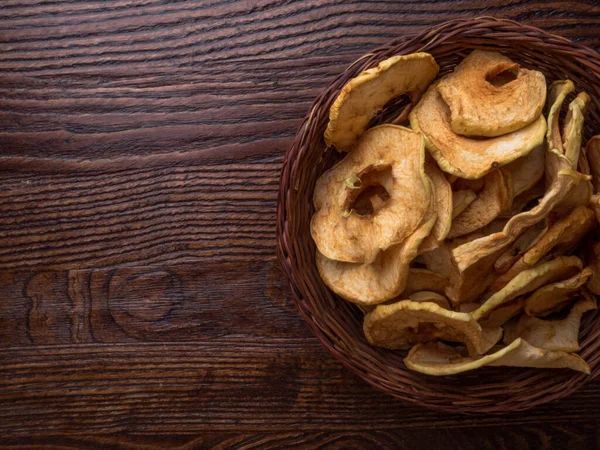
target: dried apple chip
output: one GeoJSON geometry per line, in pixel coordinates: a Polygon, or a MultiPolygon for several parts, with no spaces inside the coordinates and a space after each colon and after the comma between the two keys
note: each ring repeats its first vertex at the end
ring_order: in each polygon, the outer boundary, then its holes
{"type": "Polygon", "coordinates": [[[371,344],[390,349],[407,349],[418,342],[428,342],[439,339],[463,343],[468,347],[471,354],[482,354],[499,340],[502,334],[502,329],[488,330],[485,337],[479,324],[472,318],[470,314],[450,311],[432,303],[420,303],[409,300],[404,300],[393,304],[377,306],[374,310],[365,316],[363,328],[366,337],[371,344]],[[494,343],[488,344],[495,339],[494,343]]]}
{"type": "Polygon", "coordinates": [[[536,244],[539,240],[546,232],[548,228],[546,220],[542,220],[528,229],[518,238],[515,241],[508,250],[503,253],[494,264],[494,269],[499,273],[504,273],[508,271],[531,246],[536,244]]]}
{"type": "Polygon", "coordinates": [[[574,91],[575,87],[572,81],[568,80],[557,80],[552,83],[549,89],[548,100],[550,107],[548,115],[546,139],[550,150],[555,149],[561,154],[565,154],[560,130],[559,116],[562,105],[567,96],[574,91]]]}
{"type": "Polygon", "coordinates": [[[522,156],[526,155],[543,142],[546,131],[546,122],[542,114],[538,116],[532,123],[516,131],[496,137],[484,139],[478,139],[462,136],[453,132],[450,126],[450,113],[448,107],[440,95],[436,85],[432,85],[424,95],[420,101],[410,114],[410,125],[416,131],[420,131],[424,134],[427,149],[436,160],[441,169],[446,172],[462,178],[473,179],[480,178],[497,168],[505,165],[522,156]]]}
{"type": "MultiPolygon", "coordinates": [[[[429,270],[421,268],[409,268],[404,290],[395,298],[384,302],[381,304],[390,304],[401,300],[410,299],[417,301],[423,301],[427,298],[431,301],[449,309],[448,300],[443,295],[446,287],[448,283],[448,279],[439,274],[433,272],[429,270]],[[416,299],[412,296],[417,295],[416,299]]],[[[370,305],[358,304],[359,308],[365,313],[372,311],[376,305],[370,305]]]]}
{"type": "Polygon", "coordinates": [[[424,254],[423,258],[428,269],[440,274],[447,278],[449,282],[445,290],[445,294],[455,306],[464,303],[468,303],[477,300],[478,298],[495,278],[496,276],[491,269],[498,255],[494,254],[483,256],[464,271],[460,271],[452,255],[455,247],[464,245],[463,240],[468,244],[470,238],[476,239],[479,238],[479,233],[477,232],[470,235],[458,238],[452,242],[446,241],[435,250],[424,254]]]}
{"type": "Polygon", "coordinates": [[[596,135],[589,140],[586,147],[586,152],[588,160],[590,166],[590,170],[592,177],[592,183],[594,187],[594,192],[596,193],[600,192],[600,135],[596,135]]]}
{"type": "Polygon", "coordinates": [[[475,192],[479,192],[483,187],[484,182],[483,178],[474,179],[456,178],[455,176],[456,180],[452,185],[454,190],[470,190],[475,192]]]}
{"type": "Polygon", "coordinates": [[[383,61],[376,67],[363,71],[344,86],[330,109],[328,125],[324,135],[326,144],[340,150],[349,150],[358,140],[361,135],[366,131],[371,120],[389,101],[400,95],[405,94],[410,98],[411,103],[416,104],[425,90],[437,75],[439,68],[433,57],[426,53],[414,53],[414,54],[394,56],[383,61]]]}
{"type": "Polygon", "coordinates": [[[406,286],[400,295],[407,297],[416,292],[425,291],[431,291],[440,294],[444,294],[445,289],[448,284],[448,279],[440,274],[431,271],[426,269],[418,268],[410,268],[406,282],[406,286]]]}
{"type": "MultiPolygon", "coordinates": [[[[502,231],[506,225],[509,219],[501,218],[497,218],[485,226],[476,231],[481,233],[485,236],[502,231]]],[[[472,234],[475,236],[475,233],[472,234]]]]}
{"type": "Polygon", "coordinates": [[[454,133],[470,136],[484,136],[491,137],[503,135],[523,128],[536,120],[540,116],[546,100],[546,83],[544,75],[538,71],[523,68],[498,52],[475,50],[457,66],[453,72],[443,78],[438,85],[439,92],[449,107],[451,127],[454,133]]]}
{"type": "Polygon", "coordinates": [[[535,148],[528,154],[508,164],[501,169],[505,173],[509,173],[512,181],[512,196],[516,197],[533,187],[542,179],[544,172],[545,156],[546,152],[545,145],[543,144],[535,148]]]}
{"type": "Polygon", "coordinates": [[[502,218],[506,218],[510,219],[524,211],[535,200],[543,197],[546,192],[545,184],[544,180],[540,180],[536,185],[513,198],[512,204],[497,217],[502,218]]]}
{"type": "Polygon", "coordinates": [[[552,260],[520,273],[515,277],[503,288],[499,291],[494,293],[480,308],[472,313],[473,316],[476,320],[481,321],[487,318],[491,312],[507,302],[534,291],[544,285],[567,278],[582,270],[582,261],[578,258],[574,256],[560,256],[552,260]]]}
{"type": "Polygon", "coordinates": [[[409,264],[417,255],[418,248],[423,240],[430,232],[436,220],[432,204],[428,217],[412,235],[402,243],[394,246],[380,253],[374,263],[349,263],[332,260],[327,258],[317,251],[316,256],[316,262],[321,278],[331,290],[351,302],[363,305],[372,305],[382,303],[398,296],[405,288],[409,271],[409,264]]]}
{"type": "Polygon", "coordinates": [[[449,301],[442,295],[434,292],[428,291],[420,291],[409,295],[408,299],[412,301],[422,303],[426,302],[433,303],[445,309],[449,310],[451,309],[449,301]]]}
{"type": "Polygon", "coordinates": [[[495,291],[499,290],[518,274],[534,266],[551,252],[556,254],[567,253],[576,247],[583,238],[595,225],[595,217],[593,211],[588,208],[583,206],[579,206],[572,211],[569,215],[559,220],[544,233],[513,265],[510,269],[496,280],[490,289],[495,291]]]}
{"type": "Polygon", "coordinates": [[[525,340],[518,338],[509,345],[491,354],[483,356],[467,356],[463,350],[438,342],[414,345],[404,360],[405,365],[412,370],[429,375],[439,376],[456,374],[486,366],[500,366],[546,368],[567,368],[589,374],[590,369],[587,363],[577,355],[559,351],[544,350],[528,344],[525,340]]]}
{"type": "Polygon", "coordinates": [[[523,256],[524,262],[530,265],[540,260],[544,256],[550,254],[569,253],[575,249],[585,235],[596,225],[594,222],[594,213],[590,209],[583,206],[578,206],[567,216],[557,221],[548,230],[523,256]]]}
{"type": "Polygon", "coordinates": [[[569,211],[573,206],[586,204],[593,192],[593,187],[590,181],[592,177],[575,170],[578,166],[582,135],[584,112],[590,99],[586,93],[580,93],[571,103],[565,121],[562,133],[560,132],[559,113],[566,96],[574,90],[574,84],[567,80],[554,82],[551,86],[549,99],[553,100],[548,119],[547,144],[551,153],[556,153],[563,169],[559,172],[570,173],[576,182],[565,200],[554,209],[559,216],[569,211]]]}
{"type": "Polygon", "coordinates": [[[512,182],[509,175],[500,170],[495,170],[484,177],[484,188],[477,194],[477,198],[459,215],[452,221],[451,228],[447,235],[449,240],[472,232],[485,226],[491,222],[504,210],[508,207],[512,199],[512,182]]]}
{"type": "MultiPolygon", "coordinates": [[[[481,321],[480,325],[485,328],[495,328],[503,325],[523,310],[525,303],[525,297],[520,297],[502,305],[491,312],[486,319],[481,321]]],[[[471,313],[478,309],[481,305],[478,303],[467,303],[459,305],[458,310],[461,312],[471,313]]]]}
{"type": "MultiPolygon", "coordinates": [[[[470,246],[472,242],[479,241],[487,236],[482,233],[489,227],[489,232],[494,232],[497,224],[493,223],[473,233],[456,238],[452,241],[446,241],[436,250],[423,255],[423,258],[428,269],[440,273],[450,280],[445,292],[454,305],[476,301],[497,276],[493,268],[495,262],[510,242],[490,252],[468,253],[469,260],[467,265],[462,265],[454,258],[455,252],[459,254],[462,248],[470,246]]],[[[499,222],[498,226],[503,225],[499,222]]]]}
{"type": "Polygon", "coordinates": [[[502,326],[511,319],[523,311],[526,301],[525,297],[519,297],[501,305],[493,310],[483,319],[479,321],[482,327],[497,327],[502,326]]]}
{"type": "Polygon", "coordinates": [[[539,288],[526,300],[525,309],[526,314],[531,316],[544,317],[563,308],[565,305],[574,301],[574,294],[578,293],[587,282],[592,274],[591,268],[585,268],[580,272],[568,279],[546,285],[539,288]]]}
{"type": "Polygon", "coordinates": [[[481,305],[478,303],[464,303],[459,305],[458,305],[457,309],[459,312],[470,313],[474,311],[480,307],[481,305]]]}
{"type": "MultiPolygon", "coordinates": [[[[529,211],[524,212],[513,217],[506,225],[503,231],[468,242],[452,250],[452,257],[456,264],[459,272],[463,273],[473,267],[480,267],[482,259],[489,258],[496,260],[521,234],[544,218],[558,205],[574,207],[583,202],[587,203],[586,197],[580,195],[579,189],[581,178],[566,170],[556,171],[556,177],[549,190],[536,207],[529,211]]],[[[518,270],[500,279],[496,280],[494,288],[504,285],[518,270]]],[[[550,152],[548,159],[558,162],[558,156],[556,152],[550,152]]]]}
{"type": "Polygon", "coordinates": [[[484,257],[491,257],[506,248],[524,232],[544,218],[552,211],[562,214],[567,213],[579,205],[586,205],[591,195],[589,177],[574,170],[569,160],[558,149],[552,148],[557,143],[562,149],[562,143],[558,126],[558,114],[557,114],[571,84],[570,82],[559,82],[554,84],[549,95],[549,100],[552,105],[551,111],[552,121],[549,115],[549,123],[556,127],[556,132],[549,129],[547,139],[551,150],[547,151],[545,161],[545,168],[548,188],[537,206],[528,211],[523,212],[512,217],[501,232],[480,238],[455,248],[452,252],[452,256],[457,265],[459,272],[463,272],[472,266],[476,265],[484,257]],[[558,132],[558,139],[555,138],[558,132]]]}
{"type": "Polygon", "coordinates": [[[383,125],[371,129],[363,135],[356,148],[339,163],[320,177],[314,190],[314,203],[316,211],[311,220],[311,233],[320,253],[332,260],[347,262],[373,262],[380,252],[405,240],[419,225],[427,213],[432,196],[431,182],[424,172],[424,149],[421,135],[403,127],[392,125],[383,125]],[[377,210],[361,214],[354,209],[354,204],[373,187],[383,187],[387,198],[377,210]]]}
{"type": "Polygon", "coordinates": [[[532,345],[536,347],[548,350],[554,350],[566,352],[575,352],[580,350],[580,346],[578,340],[582,315],[586,312],[597,308],[596,300],[588,296],[579,300],[574,304],[566,318],[558,320],[546,320],[526,315],[522,315],[517,321],[511,323],[504,328],[504,343],[509,344],[518,338],[522,338],[532,345]]]}
{"type": "Polygon", "coordinates": [[[578,165],[581,146],[585,111],[591,98],[583,91],[570,103],[564,126],[563,137],[563,146],[565,155],[575,169],[578,165]]]}
{"type": "MultiPolygon", "coordinates": [[[[483,255],[464,270],[460,270],[452,255],[455,249],[453,245],[460,244],[456,248],[469,244],[468,240],[466,243],[453,243],[445,242],[437,249],[423,255],[427,268],[443,275],[450,281],[444,292],[454,305],[476,301],[497,276],[494,272],[493,265],[502,250],[488,255],[483,255]]],[[[477,233],[474,237],[478,237],[477,233]]]]}
{"type": "MultiPolygon", "coordinates": [[[[593,193],[593,187],[591,183],[591,177],[575,170],[568,169],[560,172],[563,174],[568,174],[572,179],[572,187],[569,189],[565,189],[566,194],[560,202],[558,202],[553,211],[556,215],[561,216],[567,214],[576,207],[582,205],[587,205],[593,193]]],[[[566,160],[566,156],[562,157],[566,160]]]]}
{"type": "Polygon", "coordinates": [[[460,190],[452,192],[452,202],[453,206],[452,215],[452,219],[453,219],[460,215],[477,197],[476,191],[468,190],[460,190]]]}
{"type": "Polygon", "coordinates": [[[437,220],[429,236],[422,242],[419,253],[423,253],[434,249],[438,247],[440,242],[444,240],[448,234],[452,222],[453,204],[452,187],[442,172],[437,167],[434,163],[425,163],[425,172],[432,182],[435,206],[437,214],[437,220]]]}
{"type": "MultiPolygon", "coordinates": [[[[587,151],[584,149],[582,147],[579,153],[579,157],[577,166],[577,170],[581,173],[585,175],[591,175],[591,170],[589,162],[587,155],[587,151]]],[[[593,184],[593,179],[592,181],[592,186],[593,184]]]]}

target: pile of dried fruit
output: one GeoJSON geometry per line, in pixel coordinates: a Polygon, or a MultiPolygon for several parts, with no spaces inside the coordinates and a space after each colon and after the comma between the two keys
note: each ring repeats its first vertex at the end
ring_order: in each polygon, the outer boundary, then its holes
{"type": "Polygon", "coordinates": [[[433,375],[453,374],[485,366],[507,366],[567,368],[589,373],[589,366],[576,354],[581,316],[596,307],[595,294],[600,294],[600,242],[595,242],[600,210],[600,150],[600,135],[594,138],[582,149],[582,132],[589,96],[582,91],[569,102],[565,99],[576,90],[571,80],[556,81],[547,89],[545,77],[541,72],[524,68],[499,53],[475,50],[449,74],[437,80],[439,67],[431,55],[424,53],[392,57],[348,82],[331,107],[325,142],[348,155],[318,179],[314,193],[315,213],[311,222],[311,234],[317,246],[316,262],[323,281],[338,295],[358,305],[365,312],[364,333],[371,344],[391,349],[410,350],[404,361],[410,369],[433,375]],[[392,122],[373,126],[389,104],[402,95],[411,101],[392,122]],[[561,127],[561,108],[569,104],[561,127]]]}

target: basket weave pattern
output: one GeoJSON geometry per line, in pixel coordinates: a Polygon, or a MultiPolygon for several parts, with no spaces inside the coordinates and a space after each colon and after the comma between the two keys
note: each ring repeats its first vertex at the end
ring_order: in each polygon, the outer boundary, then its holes
{"type": "Polygon", "coordinates": [[[358,308],[331,293],[319,277],[315,262],[315,246],[310,235],[310,219],[313,213],[312,194],[317,178],[340,158],[336,151],[326,150],[323,135],[328,119],[329,109],[342,87],[352,78],[390,56],[423,51],[432,54],[440,66],[440,75],[447,73],[474,48],[500,51],[522,65],[542,71],[548,82],[568,78],[574,82],[578,91],[585,90],[591,97],[585,130],[584,143],[593,135],[600,133],[600,55],[597,51],[544,31],[509,20],[482,17],[476,19],[451,21],[432,28],[418,35],[402,37],[358,59],[331,83],[316,100],[303,122],[283,164],[279,189],[277,226],[278,257],[300,312],[322,344],[350,369],[372,385],[398,398],[431,408],[451,412],[474,413],[479,412],[500,413],[527,409],[568,395],[600,373],[600,312],[587,313],[582,322],[580,340],[582,347],[580,354],[591,366],[591,376],[565,370],[547,370],[514,368],[486,368],[456,376],[434,377],[412,372],[402,362],[404,353],[373,347],[367,343],[362,330],[362,314],[358,308]]]}

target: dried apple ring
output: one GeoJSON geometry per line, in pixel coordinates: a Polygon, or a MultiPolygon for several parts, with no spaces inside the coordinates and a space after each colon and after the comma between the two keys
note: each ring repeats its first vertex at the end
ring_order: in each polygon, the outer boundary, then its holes
{"type": "Polygon", "coordinates": [[[363,135],[356,148],[339,163],[320,177],[314,190],[314,203],[316,211],[311,222],[311,233],[320,253],[329,259],[343,262],[364,263],[373,262],[381,251],[403,241],[415,231],[427,213],[432,196],[431,182],[424,172],[424,144],[420,134],[403,127],[392,125],[383,125],[371,129],[363,135]],[[380,201],[375,204],[370,200],[371,196],[379,197],[380,201]]]}

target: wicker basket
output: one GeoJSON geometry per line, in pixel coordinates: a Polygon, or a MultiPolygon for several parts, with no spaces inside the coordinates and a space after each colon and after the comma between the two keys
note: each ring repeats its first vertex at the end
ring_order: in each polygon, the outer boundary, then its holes
{"type": "Polygon", "coordinates": [[[403,353],[377,348],[368,344],[362,332],[362,314],[357,307],[334,295],[320,279],[315,262],[315,246],[310,236],[309,225],[313,210],[311,199],[316,179],[340,157],[336,152],[325,148],[323,133],[327,125],[329,108],[343,85],[362,71],[393,55],[424,51],[432,54],[440,66],[440,76],[448,72],[475,47],[501,51],[524,66],[541,70],[549,81],[567,78],[573,80],[578,90],[586,90],[592,99],[586,124],[585,141],[600,131],[600,55],[597,51],[535,28],[512,21],[483,17],[475,19],[450,21],[417,35],[402,37],[358,59],[333,81],[316,100],[303,122],[283,164],[279,190],[277,231],[278,235],[278,257],[288,280],[300,312],[322,344],[350,369],[372,385],[398,398],[437,410],[467,413],[501,413],[527,409],[568,395],[600,373],[600,312],[590,313],[584,317],[581,330],[582,355],[591,366],[591,376],[565,370],[544,370],[513,368],[486,368],[456,376],[434,377],[412,372],[403,365],[403,353]]]}

